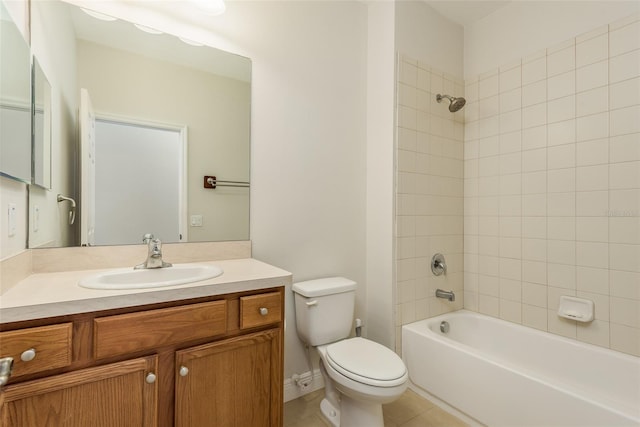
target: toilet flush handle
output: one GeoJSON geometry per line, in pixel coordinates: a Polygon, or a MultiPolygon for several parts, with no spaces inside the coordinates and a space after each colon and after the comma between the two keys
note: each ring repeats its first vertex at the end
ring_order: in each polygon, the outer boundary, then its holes
{"type": "Polygon", "coordinates": [[[305,304],[310,307],[310,306],[314,306],[317,305],[318,301],[317,300],[313,300],[311,301],[307,301],[305,304]]]}

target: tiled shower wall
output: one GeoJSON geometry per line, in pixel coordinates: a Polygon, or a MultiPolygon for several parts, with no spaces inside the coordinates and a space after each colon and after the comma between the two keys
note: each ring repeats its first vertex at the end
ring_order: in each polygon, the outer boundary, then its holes
{"type": "MultiPolygon", "coordinates": [[[[517,323],[640,356],[640,23],[636,16],[597,29],[466,81],[464,164],[464,307],[517,323]],[[585,324],[559,318],[556,313],[561,294],[582,297],[595,301],[595,321],[585,324]]],[[[403,293],[403,286],[413,293],[418,289],[400,262],[420,259],[416,248],[403,242],[415,232],[418,216],[409,215],[415,201],[408,195],[399,199],[399,212],[408,212],[399,225],[399,276],[398,287],[400,320],[422,317],[416,298],[415,308],[404,308],[411,296],[403,293]]],[[[413,176],[409,160],[403,160],[403,150],[415,150],[413,132],[404,141],[403,135],[408,133],[401,121],[399,129],[400,161],[406,175],[413,176]]],[[[417,184],[404,182],[400,172],[400,186],[412,195],[417,184]]],[[[457,153],[453,153],[451,162],[457,161],[457,153]]]]}
{"type": "Polygon", "coordinates": [[[396,350],[400,351],[401,325],[463,307],[463,211],[464,119],[463,112],[452,113],[448,111],[449,102],[445,100],[438,105],[435,94],[444,93],[454,96],[463,96],[464,85],[462,81],[405,55],[400,55],[398,61],[397,83],[396,174],[396,350]],[[430,270],[430,258],[437,252],[445,255],[448,269],[446,276],[435,277],[430,270]],[[454,303],[435,298],[436,288],[451,290],[457,295],[454,303]]]}

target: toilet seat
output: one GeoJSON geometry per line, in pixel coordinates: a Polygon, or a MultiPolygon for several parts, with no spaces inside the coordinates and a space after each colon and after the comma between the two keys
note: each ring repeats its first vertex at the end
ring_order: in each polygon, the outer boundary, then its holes
{"type": "Polygon", "coordinates": [[[326,347],[326,359],[331,367],[344,376],[360,383],[377,387],[393,387],[403,384],[407,379],[406,367],[398,355],[383,345],[360,337],[356,337],[331,344],[326,347]]]}

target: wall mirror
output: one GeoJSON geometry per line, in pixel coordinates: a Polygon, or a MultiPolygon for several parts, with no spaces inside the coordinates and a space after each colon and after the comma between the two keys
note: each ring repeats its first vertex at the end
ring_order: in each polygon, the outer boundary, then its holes
{"type": "MultiPolygon", "coordinates": [[[[79,131],[71,159],[57,159],[54,151],[51,164],[52,188],[56,192],[56,177],[67,164],[74,168],[73,181],[65,196],[73,196],[79,211],[74,224],[68,225],[75,235],[74,244],[93,245],[139,244],[144,233],[152,233],[166,242],[249,240],[249,216],[251,63],[250,59],[202,45],[129,22],[95,13],[61,1],[32,2],[32,26],[49,31],[59,22],[73,26],[73,38],[50,34],[32,37],[32,49],[52,52],[74,52],[72,64],[62,64],[70,69],[44,70],[55,93],[57,76],[74,74],[75,105],[61,108],[76,112],[75,126],[79,131]],[[206,188],[206,176],[215,176],[218,181],[235,181],[243,184],[206,188]]],[[[59,217],[66,217],[67,212],[62,210],[59,217]]]]}
{"type": "Polygon", "coordinates": [[[33,58],[32,92],[33,96],[32,105],[32,183],[41,187],[48,189],[51,187],[51,119],[52,115],[51,92],[51,86],[36,57],[33,58]]]}
{"type": "Polygon", "coordinates": [[[30,81],[31,71],[30,48],[2,2],[0,2],[0,175],[27,183],[31,183],[31,85],[30,81]]]}

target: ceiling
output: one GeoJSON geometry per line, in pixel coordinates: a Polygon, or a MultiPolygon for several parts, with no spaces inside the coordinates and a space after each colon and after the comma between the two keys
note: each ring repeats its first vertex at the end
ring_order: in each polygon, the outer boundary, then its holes
{"type": "Polygon", "coordinates": [[[490,1],[478,0],[423,0],[445,17],[463,26],[471,24],[483,18],[509,3],[509,0],[494,0],[490,1]]]}

